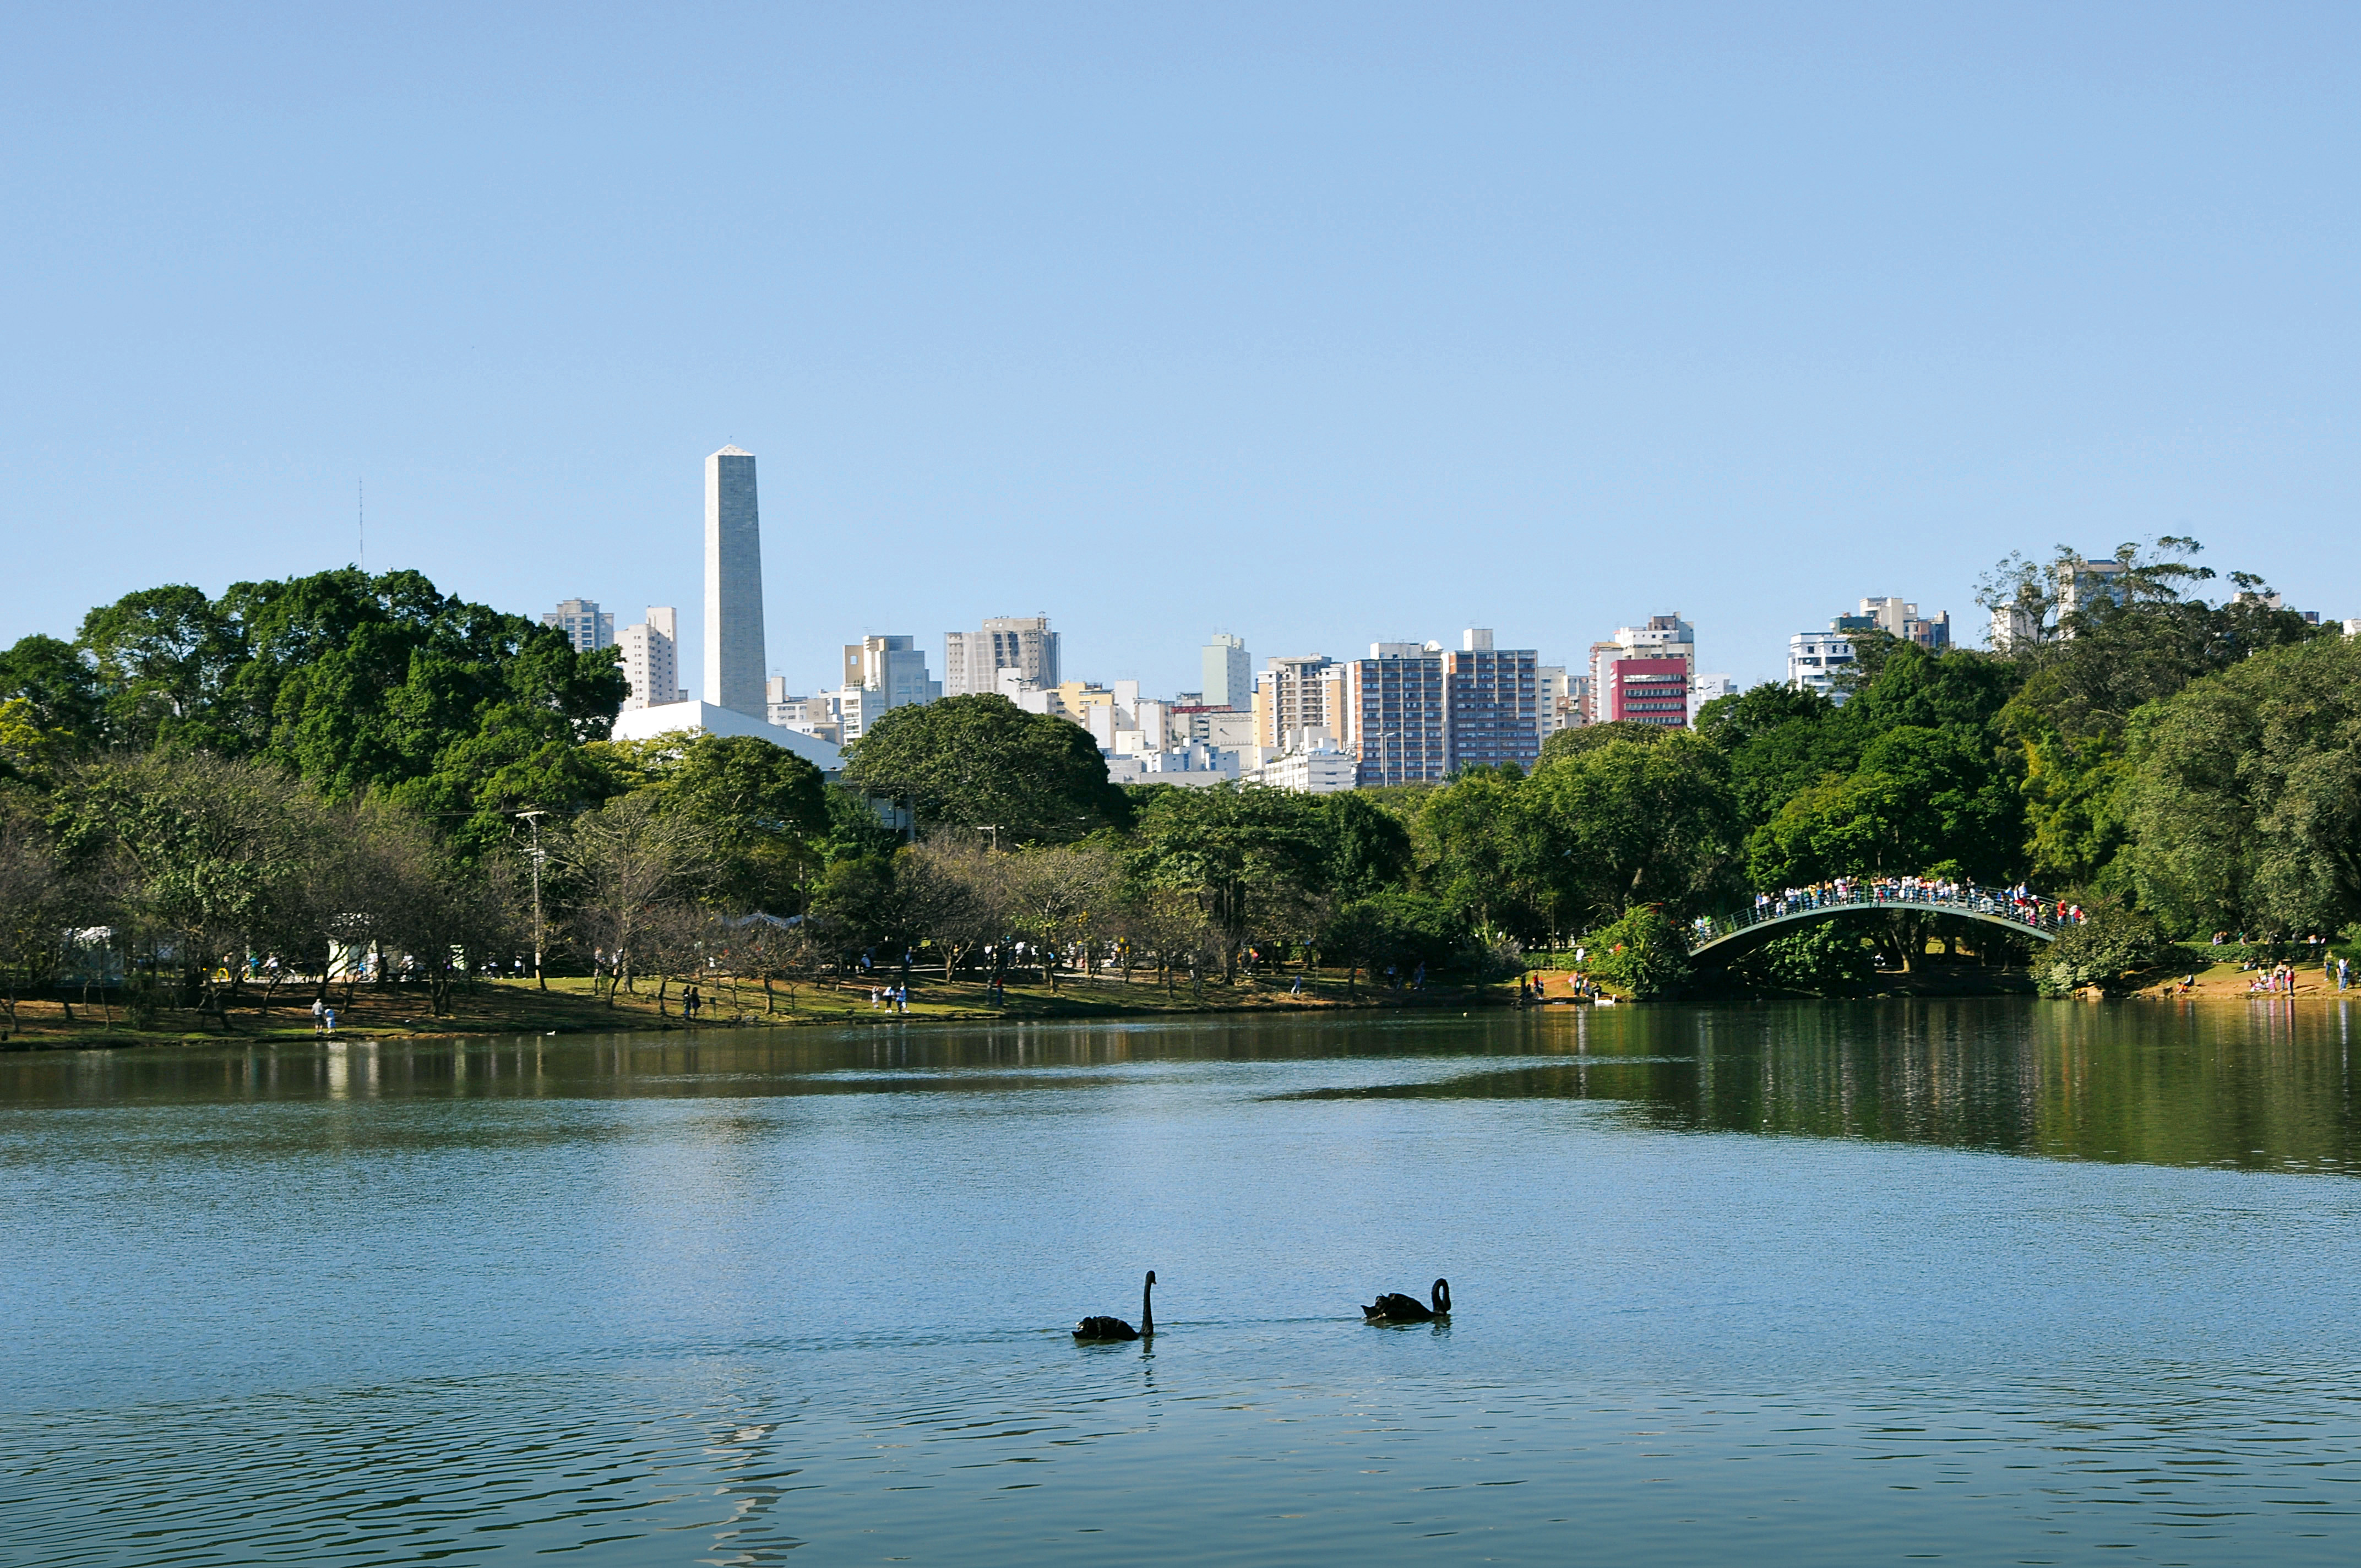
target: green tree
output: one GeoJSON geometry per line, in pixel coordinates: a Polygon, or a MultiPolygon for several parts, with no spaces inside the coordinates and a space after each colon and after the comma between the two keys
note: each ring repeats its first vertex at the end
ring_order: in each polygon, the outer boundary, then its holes
{"type": "Polygon", "coordinates": [[[1176,789],[1155,795],[1142,811],[1127,860],[1126,875],[1138,888],[1169,890],[1192,899],[1224,943],[1224,979],[1234,979],[1237,948],[1253,937],[1297,935],[1308,922],[1312,899],[1325,890],[1321,880],[1325,861],[1323,810],[1313,797],[1254,786],[1223,785],[1202,789],[1176,789]]]}
{"type": "Polygon", "coordinates": [[[44,731],[63,737],[74,750],[88,751],[104,740],[103,698],[93,665],[71,644],[43,634],[27,635],[0,654],[0,702],[22,698],[27,706],[27,719],[44,731]]]}
{"type": "Polygon", "coordinates": [[[1744,979],[1771,989],[1824,996],[1858,995],[1874,986],[1877,978],[1867,919],[1839,916],[1811,922],[1775,937],[1735,961],[1731,967],[1744,979]]]}
{"type": "Polygon", "coordinates": [[[124,913],[137,934],[167,944],[181,972],[183,998],[228,1027],[227,1001],[240,982],[249,950],[269,950],[302,932],[319,849],[325,842],[315,801],[273,764],[188,752],[152,752],[112,761],[89,768],[74,780],[56,813],[64,847],[86,865],[110,864],[124,913]]]}
{"type": "Polygon", "coordinates": [[[1474,938],[1452,909],[1440,901],[1398,889],[1343,903],[1326,918],[1318,939],[1323,959],[1347,965],[1347,996],[1356,993],[1359,971],[1392,966],[1400,976],[1423,964],[1440,970],[1463,961],[1476,948],[1474,938]]]}
{"type": "Polygon", "coordinates": [[[2022,624],[2040,630],[2012,644],[2008,657],[2025,674],[2024,685],[2001,715],[1999,731],[2021,757],[2025,784],[2027,852],[2034,876],[2043,884],[2110,897],[2132,891],[2128,867],[2119,859],[2127,842],[2131,770],[2125,753],[2125,731],[2135,712],[2203,676],[2227,670],[2257,652],[2308,641],[2319,631],[2294,613],[2278,608],[2259,578],[2233,572],[2234,597],[2217,605],[2184,594],[2213,575],[2188,561],[2200,548],[2194,541],[2167,539],[2149,550],[2128,544],[2117,551],[2119,596],[2094,597],[2072,613],[2059,618],[2054,566],[2037,569],[2019,562],[2017,598],[2027,606],[2022,624]]]}
{"type": "Polygon", "coordinates": [[[2335,930],[2361,916],[2361,641],[2333,636],[2259,653],[2137,712],[2129,727],[2131,874],[2144,903],[2184,933],[2242,927],[2296,933],[2335,930]]]}
{"type": "Polygon", "coordinates": [[[16,1030],[20,991],[47,984],[61,961],[66,933],[93,912],[48,832],[38,820],[31,800],[11,792],[0,795],[0,1000],[5,1000],[5,1024],[0,1027],[0,1040],[16,1030]]]}
{"type": "Polygon", "coordinates": [[[1616,720],[1592,724],[1573,726],[1554,731],[1543,742],[1540,760],[1544,762],[1565,756],[1580,754],[1617,741],[1648,744],[1676,732],[1673,728],[1632,720],[1616,720]]]}
{"type": "MultiPolygon", "coordinates": [[[[1488,936],[1505,935],[1531,943],[1566,928],[1577,879],[1569,875],[1575,824],[1548,811],[1546,791],[1512,771],[1472,770],[1422,799],[1416,828],[1422,886],[1468,924],[1488,936]]],[[[1652,745],[1653,741],[1623,743],[1628,747],[1652,745]]],[[[1595,759],[1604,752],[1576,753],[1595,759]]]]}
{"type": "Polygon", "coordinates": [[[1728,754],[1732,792],[1742,821],[1751,828],[1769,820],[1791,798],[1829,774],[1851,772],[1861,746],[1858,727],[1842,722],[1839,707],[1820,693],[1765,682],[1746,692],[1710,702],[1700,710],[1697,732],[1728,754]]]}
{"type": "Polygon", "coordinates": [[[1684,913],[1701,911],[1735,895],[1740,884],[1741,839],[1725,755],[1709,741],[1687,730],[1644,741],[1625,740],[1543,763],[1529,782],[1535,809],[1547,821],[1547,849],[1561,889],[1557,917],[1568,929],[1615,919],[1635,905],[1661,903],[1684,913]]]}
{"type": "Polygon", "coordinates": [[[1413,869],[1411,833],[1401,817],[1372,799],[1367,792],[1348,791],[1316,797],[1316,831],[1322,842],[1323,864],[1318,880],[1323,889],[1347,899],[1370,897],[1380,892],[1404,886],[1413,869]]]}
{"type": "Polygon", "coordinates": [[[457,843],[470,854],[485,852],[506,837],[507,814],[520,806],[578,808],[602,798],[573,764],[581,742],[604,738],[628,688],[611,649],[578,653],[558,630],[445,595],[413,571],[370,576],[350,568],[277,582],[235,584],[215,602],[186,585],[144,590],[89,613],[78,641],[92,672],[106,739],[134,747],[182,746],[229,757],[260,755],[285,763],[332,800],[388,789],[422,816],[456,824],[457,843]]]}
{"type": "Polygon", "coordinates": [[[1995,883],[2011,880],[2018,861],[2021,808],[2013,780],[1989,749],[1983,726],[1952,725],[1931,729],[1902,724],[1877,736],[1865,748],[1855,773],[1830,776],[1795,796],[1748,840],[1750,870],[1757,887],[1797,885],[1838,876],[1919,874],[1946,865],[1971,880],[1995,883]]]}
{"type": "Polygon", "coordinates": [[[137,591],[86,615],[76,641],[93,662],[108,735],[119,742],[142,749],[179,741],[235,753],[245,749],[239,737],[221,725],[213,703],[242,652],[236,630],[202,591],[185,584],[137,591]]]}
{"type": "Polygon", "coordinates": [[[1676,994],[1691,973],[1684,933],[1664,908],[1651,904],[1632,906],[1621,917],[1585,938],[1590,970],[1598,979],[1638,1000],[1662,999],[1676,994]]]}
{"type": "MultiPolygon", "coordinates": [[[[596,743],[585,749],[614,782],[616,793],[649,791],[665,812],[693,818],[714,856],[696,877],[697,897],[708,907],[732,917],[761,909],[783,915],[799,910],[804,888],[822,862],[831,822],[823,774],[807,760],[759,738],[677,732],[638,741],[596,743]]],[[[872,852],[890,855],[894,838],[886,831],[872,852]]]]}
{"type": "Polygon", "coordinates": [[[907,806],[919,828],[995,827],[1005,845],[1067,842],[1128,819],[1124,795],[1107,782],[1105,764],[1089,731],[1060,718],[1027,712],[1003,696],[981,693],[895,708],[882,716],[847,751],[846,782],[858,790],[907,806]]]}

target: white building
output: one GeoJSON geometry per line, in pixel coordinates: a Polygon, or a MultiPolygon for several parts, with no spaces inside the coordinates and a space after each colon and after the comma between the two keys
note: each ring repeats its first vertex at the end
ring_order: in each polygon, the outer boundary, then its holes
{"type": "Polygon", "coordinates": [[[1704,705],[1718,698],[1737,695],[1737,684],[1733,676],[1721,674],[1702,674],[1696,676],[1692,684],[1689,709],[1690,724],[1694,727],[1698,713],[1704,705]]]}
{"type": "Polygon", "coordinates": [[[1228,633],[1216,633],[1202,651],[1202,701],[1210,707],[1245,709],[1249,707],[1253,680],[1250,658],[1243,639],[1228,633]]]}
{"type": "Polygon", "coordinates": [[[1106,759],[1111,784],[1164,784],[1190,787],[1207,787],[1238,779],[1246,767],[1258,764],[1258,752],[1191,744],[1170,750],[1121,754],[1106,759]]]}
{"type": "Polygon", "coordinates": [[[617,644],[613,614],[602,610],[596,601],[575,598],[560,602],[554,611],[544,613],[541,619],[544,625],[555,627],[565,632],[577,652],[590,652],[617,644]]]}
{"type": "Polygon", "coordinates": [[[923,653],[916,649],[913,638],[900,635],[871,635],[859,643],[843,645],[844,685],[834,691],[821,694],[845,743],[860,739],[879,717],[895,707],[929,703],[942,696],[942,685],[930,679],[923,653]]]}
{"type": "Polygon", "coordinates": [[[834,773],[843,766],[840,747],[808,734],[785,729],[718,706],[699,701],[686,701],[628,711],[619,716],[612,733],[618,740],[649,740],[670,734],[751,736],[763,740],[810,761],[824,772],[834,773]]]}
{"type": "Polygon", "coordinates": [[[789,695],[785,678],[774,676],[766,682],[766,711],[769,723],[781,728],[796,730],[829,743],[840,745],[845,739],[834,704],[827,694],[810,696],[789,695]]]}
{"type": "Polygon", "coordinates": [[[615,641],[621,651],[621,667],[632,689],[622,706],[627,710],[686,701],[689,694],[678,685],[677,617],[674,607],[648,607],[644,624],[626,628],[615,641]]]}
{"type": "Polygon", "coordinates": [[[2004,652],[2020,642],[2038,642],[2047,635],[2071,638],[2070,617],[2102,600],[2120,605],[2127,600],[2130,587],[2122,580],[2131,567],[2116,559],[2094,561],[2070,555],[2055,563],[2051,570],[2057,624],[2047,626],[2037,610],[2009,602],[1992,611],[1989,637],[1993,651],[2004,652]]]}
{"type": "Polygon", "coordinates": [[[1536,666],[1538,696],[1537,727],[1543,739],[1559,729],[1582,721],[1575,707],[1576,683],[1570,678],[1567,666],[1536,666]]]}
{"type": "Polygon", "coordinates": [[[1297,793],[1323,794],[1345,792],[1356,788],[1359,766],[1357,756],[1323,738],[1313,738],[1309,744],[1269,757],[1256,766],[1241,770],[1241,781],[1297,793]]]}
{"type": "Polygon", "coordinates": [[[944,695],[941,683],[931,680],[924,654],[910,636],[872,635],[856,644],[844,645],[844,686],[878,694],[882,706],[880,710],[933,701],[944,695]]]}
{"type": "Polygon", "coordinates": [[[1855,652],[1850,635],[1833,629],[1823,632],[1798,632],[1791,636],[1787,664],[1787,685],[1794,689],[1816,691],[1840,704],[1847,694],[1835,685],[1838,673],[1856,663],[1855,652]]]}
{"type": "Polygon", "coordinates": [[[1049,629],[1046,614],[1030,618],[989,618],[976,632],[947,631],[941,691],[946,696],[1002,691],[1001,672],[1014,670],[1018,680],[1038,686],[1053,686],[1060,684],[1060,636],[1049,629]]]}

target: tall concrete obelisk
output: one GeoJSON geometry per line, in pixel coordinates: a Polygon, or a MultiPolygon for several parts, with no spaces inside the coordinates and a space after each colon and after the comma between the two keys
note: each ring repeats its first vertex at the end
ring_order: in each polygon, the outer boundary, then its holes
{"type": "Polygon", "coordinates": [[[754,456],[730,444],[708,457],[705,475],[704,701],[761,720],[768,718],[764,678],[766,663],[755,464],[754,456]]]}

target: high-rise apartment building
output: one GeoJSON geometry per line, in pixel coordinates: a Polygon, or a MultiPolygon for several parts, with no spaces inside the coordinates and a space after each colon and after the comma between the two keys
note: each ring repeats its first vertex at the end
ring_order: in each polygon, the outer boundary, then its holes
{"type": "Polygon", "coordinates": [[[1447,771],[1512,763],[1528,770],[1538,761],[1541,742],[1539,665],[1535,650],[1497,650],[1489,630],[1471,629],[1463,634],[1463,650],[1444,652],[1447,771]]]}
{"type": "Polygon", "coordinates": [[[621,707],[628,710],[686,701],[688,693],[679,686],[676,609],[672,607],[649,607],[644,624],[626,628],[616,641],[621,651],[621,668],[631,685],[631,693],[621,707]]]}
{"type": "Polygon", "coordinates": [[[588,652],[615,645],[616,641],[613,614],[602,611],[597,602],[576,598],[560,602],[556,609],[543,615],[542,622],[565,631],[577,652],[588,652]]]}
{"type": "Polygon", "coordinates": [[[766,663],[755,457],[732,445],[709,455],[706,462],[705,510],[704,701],[759,720],[766,720],[765,689],[766,663]]]}
{"type": "MultiPolygon", "coordinates": [[[[2123,578],[2131,567],[2123,561],[2113,559],[2096,561],[2080,558],[2059,564],[2057,569],[2058,612],[2061,623],[2078,612],[2103,600],[2118,606],[2127,601],[2128,588],[2123,578]]],[[[2069,626],[2064,634],[2072,635],[2069,626]]]]}
{"type": "Polygon", "coordinates": [[[1037,686],[1054,686],[1060,683],[1059,634],[1049,630],[1047,615],[1029,618],[987,618],[979,632],[946,632],[942,692],[946,696],[1000,691],[1000,671],[1014,670],[1020,683],[1037,686]]]}
{"type": "Polygon", "coordinates": [[[1439,643],[1374,643],[1367,658],[1345,663],[1345,703],[1349,732],[1343,739],[1358,758],[1361,786],[1441,781],[1464,768],[1511,762],[1530,768],[1540,751],[1538,654],[1532,650],[1498,650],[1488,630],[1469,629],[1459,651],[1444,651],[1439,643]]]}
{"type": "Polygon", "coordinates": [[[2051,588],[2057,620],[2055,625],[2046,622],[2040,607],[2011,602],[1993,608],[1988,637],[1995,652],[2005,652],[2017,643],[2040,641],[2046,636],[2071,638],[2070,617],[2102,601],[2122,604],[2128,598],[2129,587],[2123,580],[2131,566],[2117,559],[2093,560],[2070,555],[2053,565],[2051,588]]]}
{"type": "Polygon", "coordinates": [[[1794,689],[1815,691],[1841,705],[1849,691],[1838,682],[1841,673],[1856,664],[1856,653],[1850,637],[1833,627],[1826,632],[1801,632],[1791,635],[1787,661],[1787,685],[1794,689]]]}
{"type": "Polygon", "coordinates": [[[856,644],[842,645],[844,682],[839,690],[823,694],[845,743],[860,739],[878,718],[896,707],[930,702],[943,695],[941,684],[930,680],[924,658],[910,636],[873,634],[856,644]]]}
{"type": "Polygon", "coordinates": [[[1607,666],[1607,685],[1598,707],[1605,722],[1637,722],[1677,729],[1687,724],[1690,673],[1685,662],[1675,657],[1624,657],[1611,660],[1607,666]]]}
{"type": "Polygon", "coordinates": [[[1249,708],[1254,681],[1251,662],[1244,640],[1229,633],[1215,633],[1202,651],[1202,698],[1204,705],[1243,710],[1249,708]]]}
{"type": "Polygon", "coordinates": [[[879,694],[883,702],[878,710],[933,701],[943,694],[942,684],[931,680],[923,652],[916,649],[914,639],[907,635],[866,636],[861,643],[843,645],[844,686],[879,694]]]}
{"type": "Polygon", "coordinates": [[[1538,666],[1536,672],[1538,697],[1537,725],[1542,740],[1558,729],[1583,722],[1582,711],[1575,706],[1576,682],[1570,678],[1566,666],[1538,666]]]}
{"type": "Polygon", "coordinates": [[[1695,674],[1695,630],[1675,614],[1652,616],[1643,626],[1619,628],[1615,639],[1592,645],[1589,677],[1589,720],[1593,722],[1637,721],[1676,727],[1686,727],[1690,686],[1695,674]]]}
{"type": "Polygon", "coordinates": [[[1891,596],[1861,598],[1857,613],[1832,618],[1827,630],[1798,632],[1790,637],[1786,685],[1795,689],[1817,691],[1841,705],[1850,692],[1843,674],[1859,662],[1855,639],[1878,631],[1940,653],[1950,647],[1950,624],[1949,612],[1931,619],[1920,616],[1916,605],[1891,596]]]}
{"type": "Polygon", "coordinates": [[[1407,642],[1373,642],[1368,657],[1346,662],[1346,702],[1359,788],[1443,780],[1448,773],[1443,654],[1439,645],[1407,642]]]}
{"type": "Polygon", "coordinates": [[[1916,606],[1894,597],[1861,598],[1857,614],[1835,618],[1830,629],[1853,636],[1874,630],[1939,653],[1951,646],[1949,613],[1930,620],[1920,616],[1916,606]]]}
{"type": "Polygon", "coordinates": [[[1306,731],[1315,731],[1339,745],[1350,741],[1345,667],[1323,654],[1271,659],[1257,680],[1250,700],[1256,745],[1284,750],[1307,743],[1306,731]]]}

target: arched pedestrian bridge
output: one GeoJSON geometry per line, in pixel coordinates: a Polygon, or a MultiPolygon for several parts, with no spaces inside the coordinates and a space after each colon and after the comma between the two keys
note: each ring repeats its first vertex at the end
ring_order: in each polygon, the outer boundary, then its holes
{"type": "Polygon", "coordinates": [[[2057,902],[2029,893],[2020,897],[2008,891],[1963,886],[1949,890],[1866,881],[1853,883],[1841,893],[1825,889],[1776,897],[1732,916],[1694,920],[1686,928],[1692,958],[1729,946],[1736,947],[1771,927],[1789,927],[1856,912],[1913,912],[1962,918],[2001,927],[2016,936],[2042,941],[2053,941],[2065,923],[2057,914],[2057,902]]]}

